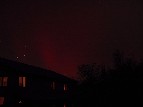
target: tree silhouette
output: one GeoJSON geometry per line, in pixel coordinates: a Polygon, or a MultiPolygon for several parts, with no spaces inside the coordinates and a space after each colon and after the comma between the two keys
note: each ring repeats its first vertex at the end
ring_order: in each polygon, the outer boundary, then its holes
{"type": "Polygon", "coordinates": [[[93,64],[84,64],[79,66],[78,68],[78,72],[77,73],[79,77],[79,80],[83,82],[89,82],[87,81],[92,82],[99,81],[99,80],[104,78],[106,73],[105,66],[98,65],[95,63],[91,63],[93,64]]]}
{"type": "Polygon", "coordinates": [[[138,63],[132,59],[128,57],[126,57],[118,50],[116,50],[113,54],[113,61],[114,67],[106,70],[104,66],[100,66],[94,63],[95,64],[84,64],[78,67],[79,71],[78,72],[81,82],[82,81],[77,91],[78,95],[78,101],[82,103],[79,105],[78,106],[84,107],[91,106],[92,103],[92,106],[100,107],[101,106],[111,106],[109,107],[118,106],[128,106],[135,105],[133,106],[143,105],[143,90],[142,86],[143,82],[143,61],[141,61],[138,63]]]}

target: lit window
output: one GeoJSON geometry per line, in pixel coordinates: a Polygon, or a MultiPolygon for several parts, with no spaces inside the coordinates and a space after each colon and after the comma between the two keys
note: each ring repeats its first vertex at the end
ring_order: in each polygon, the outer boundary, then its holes
{"type": "Polygon", "coordinates": [[[3,86],[7,86],[7,83],[8,77],[3,77],[3,86]]]}
{"type": "Polygon", "coordinates": [[[24,87],[26,86],[26,77],[19,77],[19,86],[24,87]]]}
{"type": "Polygon", "coordinates": [[[53,81],[51,85],[52,89],[55,90],[55,82],[53,81]]]}
{"type": "Polygon", "coordinates": [[[67,107],[65,103],[64,102],[64,107],[67,107]]]}
{"type": "Polygon", "coordinates": [[[64,91],[67,91],[67,87],[68,88],[66,83],[65,85],[64,83],[64,91]]]}
{"type": "Polygon", "coordinates": [[[7,86],[8,78],[9,77],[0,77],[0,86],[7,86]]]}
{"type": "Polygon", "coordinates": [[[0,105],[3,105],[4,101],[4,97],[0,97],[0,105]]]}
{"type": "Polygon", "coordinates": [[[0,79],[0,86],[3,86],[3,80],[1,76],[0,79]]]}

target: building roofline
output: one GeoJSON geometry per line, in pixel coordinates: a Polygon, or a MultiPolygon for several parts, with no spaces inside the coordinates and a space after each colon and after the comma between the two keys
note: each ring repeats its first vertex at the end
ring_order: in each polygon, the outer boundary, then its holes
{"type": "Polygon", "coordinates": [[[53,70],[45,69],[44,68],[32,65],[26,64],[25,63],[14,60],[4,58],[0,57],[0,65],[2,65],[2,64],[6,66],[14,68],[15,67],[19,67],[16,69],[23,70],[24,73],[31,73],[41,76],[49,76],[47,75],[51,76],[55,75],[56,77],[54,78],[61,78],[65,80],[76,82],[78,81],[74,79],[73,79],[61,74],[54,71],[53,70]],[[36,71],[31,71],[34,70],[36,71]]]}

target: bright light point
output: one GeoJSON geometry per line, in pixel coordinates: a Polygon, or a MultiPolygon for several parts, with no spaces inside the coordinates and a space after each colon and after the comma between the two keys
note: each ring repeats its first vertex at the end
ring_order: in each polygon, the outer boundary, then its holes
{"type": "Polygon", "coordinates": [[[15,57],[18,59],[20,57],[15,57]]]}
{"type": "Polygon", "coordinates": [[[27,55],[24,54],[23,56],[25,57],[27,55]]]}
{"type": "Polygon", "coordinates": [[[19,103],[22,103],[22,101],[19,101],[19,103]]]}

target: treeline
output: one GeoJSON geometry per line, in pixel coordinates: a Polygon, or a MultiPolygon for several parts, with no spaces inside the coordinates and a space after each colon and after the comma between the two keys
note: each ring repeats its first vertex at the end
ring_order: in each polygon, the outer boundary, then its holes
{"type": "Polygon", "coordinates": [[[80,82],[79,83],[77,91],[76,90],[75,105],[78,107],[104,107],[109,106],[107,107],[127,106],[125,107],[132,106],[142,106],[143,104],[143,78],[143,61],[137,62],[130,58],[124,56],[120,51],[116,51],[113,55],[114,62],[114,67],[108,69],[104,66],[98,65],[94,63],[95,64],[88,64],[80,65],[78,68],[78,73],[80,82]]]}

